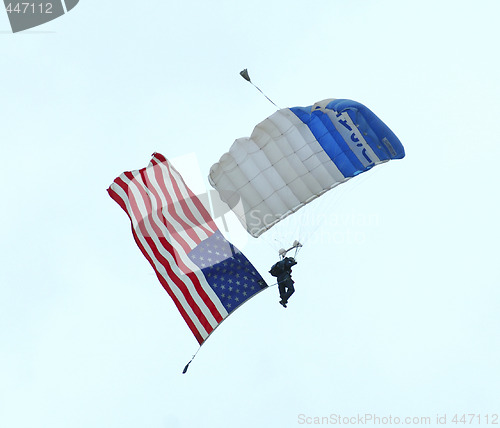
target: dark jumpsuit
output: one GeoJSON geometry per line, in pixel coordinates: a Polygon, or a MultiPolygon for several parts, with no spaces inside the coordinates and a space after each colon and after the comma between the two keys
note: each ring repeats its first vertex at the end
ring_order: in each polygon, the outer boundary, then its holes
{"type": "Polygon", "coordinates": [[[291,277],[291,268],[298,263],[294,259],[290,257],[286,257],[286,258],[276,263],[280,268],[280,272],[277,276],[278,285],[280,296],[284,304],[286,304],[291,295],[294,293],[294,282],[291,277]]]}

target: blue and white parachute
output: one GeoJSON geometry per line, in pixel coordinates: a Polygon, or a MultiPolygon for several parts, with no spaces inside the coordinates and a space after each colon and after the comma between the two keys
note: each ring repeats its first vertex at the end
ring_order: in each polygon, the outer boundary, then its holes
{"type": "Polygon", "coordinates": [[[230,206],[242,224],[252,236],[257,237],[283,219],[334,187],[379,164],[392,159],[402,159],[405,155],[403,146],[396,136],[375,114],[362,104],[348,99],[327,99],[311,106],[280,109],[255,127],[250,137],[237,139],[230,148],[210,170],[209,181],[218,192],[222,200],[230,206]]]}

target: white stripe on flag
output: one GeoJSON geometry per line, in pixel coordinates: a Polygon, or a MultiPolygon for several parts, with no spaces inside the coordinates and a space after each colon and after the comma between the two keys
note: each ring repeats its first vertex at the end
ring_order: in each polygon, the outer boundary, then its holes
{"type": "MultiPolygon", "coordinates": [[[[209,298],[214,304],[221,317],[225,318],[228,314],[226,310],[213,290],[209,285],[199,267],[188,257],[183,245],[179,242],[179,238],[192,242],[187,234],[170,214],[166,208],[167,201],[152,172],[152,168],[147,168],[146,173],[149,182],[147,183],[150,191],[161,198],[162,205],[162,209],[158,211],[157,201],[155,197],[151,197],[152,211],[153,218],[156,224],[165,236],[170,238],[169,240],[173,247],[182,264],[186,266],[189,272],[193,272],[199,280],[201,286],[209,298]],[[175,229],[178,235],[170,233],[164,223],[159,217],[158,212],[162,212],[164,220],[167,224],[178,225],[175,229]]],[[[192,223],[192,229],[195,234],[200,237],[207,234],[198,226],[192,223]]],[[[204,303],[200,307],[205,315],[205,309],[211,315],[209,310],[204,303]]],[[[194,248],[198,244],[195,243],[190,249],[194,248]]],[[[185,279],[189,282],[189,277],[185,279]]],[[[178,178],[173,175],[174,179],[178,178]]],[[[207,314],[207,319],[210,319],[207,314]]],[[[183,271],[179,269],[183,274],[183,271]]]]}
{"type": "MultiPolygon", "coordinates": [[[[131,206],[131,202],[129,197],[121,187],[112,185],[112,188],[125,203],[129,214],[132,220],[133,227],[138,238],[142,246],[147,253],[149,257],[153,262],[155,271],[166,281],[169,287],[191,320],[204,340],[209,333],[202,324],[184,295],[180,289],[170,276],[165,267],[155,254],[155,250],[147,243],[145,237],[141,231],[138,223],[144,220],[141,218],[137,218],[131,206]]],[[[187,277],[179,278],[185,286],[191,296],[196,297],[197,293],[192,291],[193,286],[187,277]]],[[[166,258],[174,273],[178,276],[180,272],[175,262],[172,263],[172,258],[167,256],[166,258]]],[[[132,191],[133,203],[137,202],[139,208],[140,203],[132,191]]],[[[200,299],[193,298],[198,303],[200,299]]],[[[218,323],[211,324],[213,328],[218,323]]]]}
{"type": "MultiPolygon", "coordinates": [[[[211,288],[197,266],[191,261],[178,242],[175,240],[168,239],[173,237],[169,233],[164,225],[158,217],[156,210],[152,209],[150,213],[145,205],[140,193],[138,195],[138,186],[143,184],[136,179],[133,182],[125,178],[129,188],[134,185],[136,190],[132,189],[136,201],[141,201],[140,209],[146,228],[156,247],[159,252],[168,262],[175,274],[181,278],[188,288],[190,294],[213,328],[218,324],[214,318],[206,304],[198,293],[193,283],[186,274],[190,273],[194,273],[199,280],[202,288],[206,291],[208,289],[213,292],[211,288]],[[157,234],[154,229],[154,225],[158,228],[163,236],[166,237],[176,251],[175,256],[167,251],[159,240],[157,234]],[[152,215],[156,217],[155,225],[151,223],[152,215]]],[[[220,302],[214,293],[215,300],[220,302]]],[[[152,203],[154,198],[150,198],[152,203]]],[[[222,312],[227,312],[224,308],[222,312]]]]}
{"type": "Polygon", "coordinates": [[[161,172],[169,194],[173,197],[175,201],[180,203],[174,203],[177,212],[181,211],[181,218],[193,228],[195,228],[200,240],[204,240],[216,230],[207,223],[194,203],[193,199],[187,189],[188,189],[179,173],[173,167],[168,160],[166,162],[162,162],[155,157],[151,160],[157,169],[158,167],[161,172]],[[181,202],[186,202],[188,211],[187,212],[182,209],[181,202]],[[174,189],[174,184],[176,185],[180,195],[180,202],[174,189]],[[190,217],[194,215],[195,221],[194,223],[190,217]],[[199,227],[204,224],[203,228],[199,227]]]}
{"type": "Polygon", "coordinates": [[[201,236],[197,232],[195,237],[191,236],[194,234],[187,232],[193,232],[193,225],[187,222],[187,219],[178,203],[173,203],[177,198],[172,188],[169,191],[168,181],[170,181],[169,176],[165,177],[162,175],[158,177],[165,187],[165,190],[161,187],[155,173],[161,173],[159,166],[149,166],[146,170],[146,177],[148,181],[147,185],[160,199],[162,214],[167,220],[174,231],[185,243],[190,248],[194,248],[201,240],[207,238],[206,233],[201,236]],[[185,228],[187,223],[189,226],[188,230],[185,228]]]}

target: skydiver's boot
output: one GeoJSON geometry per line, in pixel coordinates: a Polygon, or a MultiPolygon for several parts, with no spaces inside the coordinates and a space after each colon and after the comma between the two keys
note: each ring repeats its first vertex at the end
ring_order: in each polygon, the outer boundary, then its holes
{"type": "Polygon", "coordinates": [[[286,302],[287,304],[287,302],[282,299],[282,300],[279,301],[280,304],[285,308],[287,308],[286,302]]]}

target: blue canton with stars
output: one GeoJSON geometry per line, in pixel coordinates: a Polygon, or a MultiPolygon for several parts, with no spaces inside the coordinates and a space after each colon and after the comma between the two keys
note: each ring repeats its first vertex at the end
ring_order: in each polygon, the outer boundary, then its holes
{"type": "Polygon", "coordinates": [[[226,309],[228,313],[230,313],[252,296],[267,286],[264,280],[258,272],[245,256],[240,251],[224,238],[220,231],[216,231],[212,236],[203,241],[188,254],[188,257],[200,268],[208,283],[214,291],[226,309]]]}

